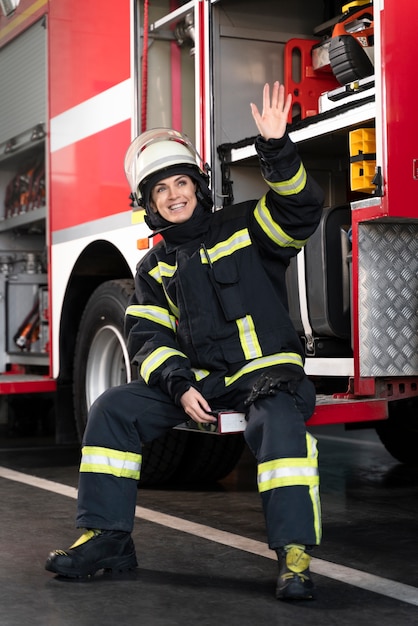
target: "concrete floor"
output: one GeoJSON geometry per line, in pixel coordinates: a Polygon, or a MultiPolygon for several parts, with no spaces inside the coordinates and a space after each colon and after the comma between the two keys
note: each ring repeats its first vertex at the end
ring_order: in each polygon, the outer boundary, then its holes
{"type": "Polygon", "coordinates": [[[140,623],[146,626],[259,626],[304,624],[309,625],[395,626],[418,625],[418,469],[408,469],[398,464],[382,447],[373,431],[351,431],[347,434],[341,427],[322,427],[312,431],[319,438],[324,532],[323,543],[314,556],[313,567],[318,594],[316,601],[293,604],[280,603],[273,598],[277,566],[272,553],[266,549],[263,517],[255,482],[255,464],[247,450],[234,472],[222,482],[211,487],[188,489],[178,485],[167,489],[143,489],[138,492],[138,517],[133,535],[140,567],[134,572],[114,577],[107,574],[97,575],[88,581],[64,581],[45,571],[44,562],[50,549],[67,547],[80,534],[74,529],[75,495],[79,450],[74,447],[59,447],[35,435],[24,441],[5,437],[0,442],[0,507],[2,524],[0,530],[0,626],[108,626],[140,623]]]}

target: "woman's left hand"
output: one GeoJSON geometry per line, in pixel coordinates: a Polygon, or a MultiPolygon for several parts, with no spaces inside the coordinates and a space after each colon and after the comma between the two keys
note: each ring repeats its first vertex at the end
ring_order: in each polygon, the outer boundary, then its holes
{"type": "Polygon", "coordinates": [[[289,112],[291,108],[292,97],[290,93],[285,97],[284,85],[280,84],[279,81],[274,81],[272,92],[270,99],[270,85],[266,83],[263,90],[263,109],[261,115],[255,103],[250,104],[253,117],[260,134],[267,140],[272,138],[279,139],[285,134],[289,112]]]}

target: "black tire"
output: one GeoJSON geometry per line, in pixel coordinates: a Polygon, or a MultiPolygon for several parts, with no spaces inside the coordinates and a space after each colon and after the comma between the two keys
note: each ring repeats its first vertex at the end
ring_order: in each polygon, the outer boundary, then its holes
{"type": "Polygon", "coordinates": [[[387,420],[380,422],[376,425],[376,431],[380,439],[387,450],[393,457],[402,463],[409,465],[418,466],[417,452],[418,436],[418,398],[406,400],[389,402],[389,417],[387,420]]]}
{"type": "Polygon", "coordinates": [[[182,461],[183,455],[187,445],[188,433],[186,432],[174,429],[161,437],[151,442],[144,445],[142,451],[142,458],[141,475],[139,483],[139,487],[155,487],[162,486],[172,481],[178,467],[182,461]]]}
{"type": "Polygon", "coordinates": [[[101,284],[93,293],[87,303],[81,319],[75,346],[73,384],[74,401],[76,424],[78,435],[81,441],[84,432],[89,408],[96,398],[108,388],[128,382],[131,378],[131,369],[124,339],[123,332],[124,314],[129,297],[132,293],[134,288],[132,280],[112,280],[101,284]]]}
{"type": "MultiPolygon", "coordinates": [[[[75,347],[73,386],[76,426],[79,439],[81,442],[87,420],[88,410],[95,399],[108,388],[129,382],[135,374],[131,369],[123,333],[125,311],[130,296],[134,289],[133,280],[120,279],[105,282],[95,290],[87,303],[81,319],[75,347]]],[[[168,481],[180,463],[187,441],[188,432],[172,431],[143,448],[140,485],[155,485],[168,481]]]]}
{"type": "Polygon", "coordinates": [[[224,478],[234,469],[242,454],[245,445],[244,436],[240,433],[228,435],[215,435],[199,432],[190,432],[185,452],[177,470],[174,475],[173,480],[182,483],[211,483],[216,482],[224,478]]]}

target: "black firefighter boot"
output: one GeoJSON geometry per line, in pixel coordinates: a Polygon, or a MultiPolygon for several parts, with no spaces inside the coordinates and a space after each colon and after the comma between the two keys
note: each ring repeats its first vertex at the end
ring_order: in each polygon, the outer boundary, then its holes
{"type": "Polygon", "coordinates": [[[314,599],[313,584],[310,573],[309,568],[311,558],[305,551],[305,546],[297,544],[290,544],[276,550],[279,562],[279,573],[276,590],[276,598],[282,600],[309,600],[314,599]]]}
{"type": "Polygon", "coordinates": [[[119,571],[124,571],[135,568],[137,564],[135,549],[130,533],[119,531],[89,529],[67,550],[56,550],[50,553],[46,562],[45,569],[67,578],[83,578],[94,575],[99,569],[119,571]]]}

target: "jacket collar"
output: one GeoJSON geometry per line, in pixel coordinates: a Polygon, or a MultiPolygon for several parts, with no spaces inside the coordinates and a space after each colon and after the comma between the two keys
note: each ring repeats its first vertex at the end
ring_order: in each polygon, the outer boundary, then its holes
{"type": "Polygon", "coordinates": [[[161,227],[154,231],[152,236],[159,234],[162,236],[167,253],[173,252],[180,247],[184,247],[193,246],[194,242],[200,243],[203,235],[207,232],[212,217],[212,213],[198,204],[189,220],[180,224],[172,224],[161,218],[161,222],[165,222],[161,227]]]}

